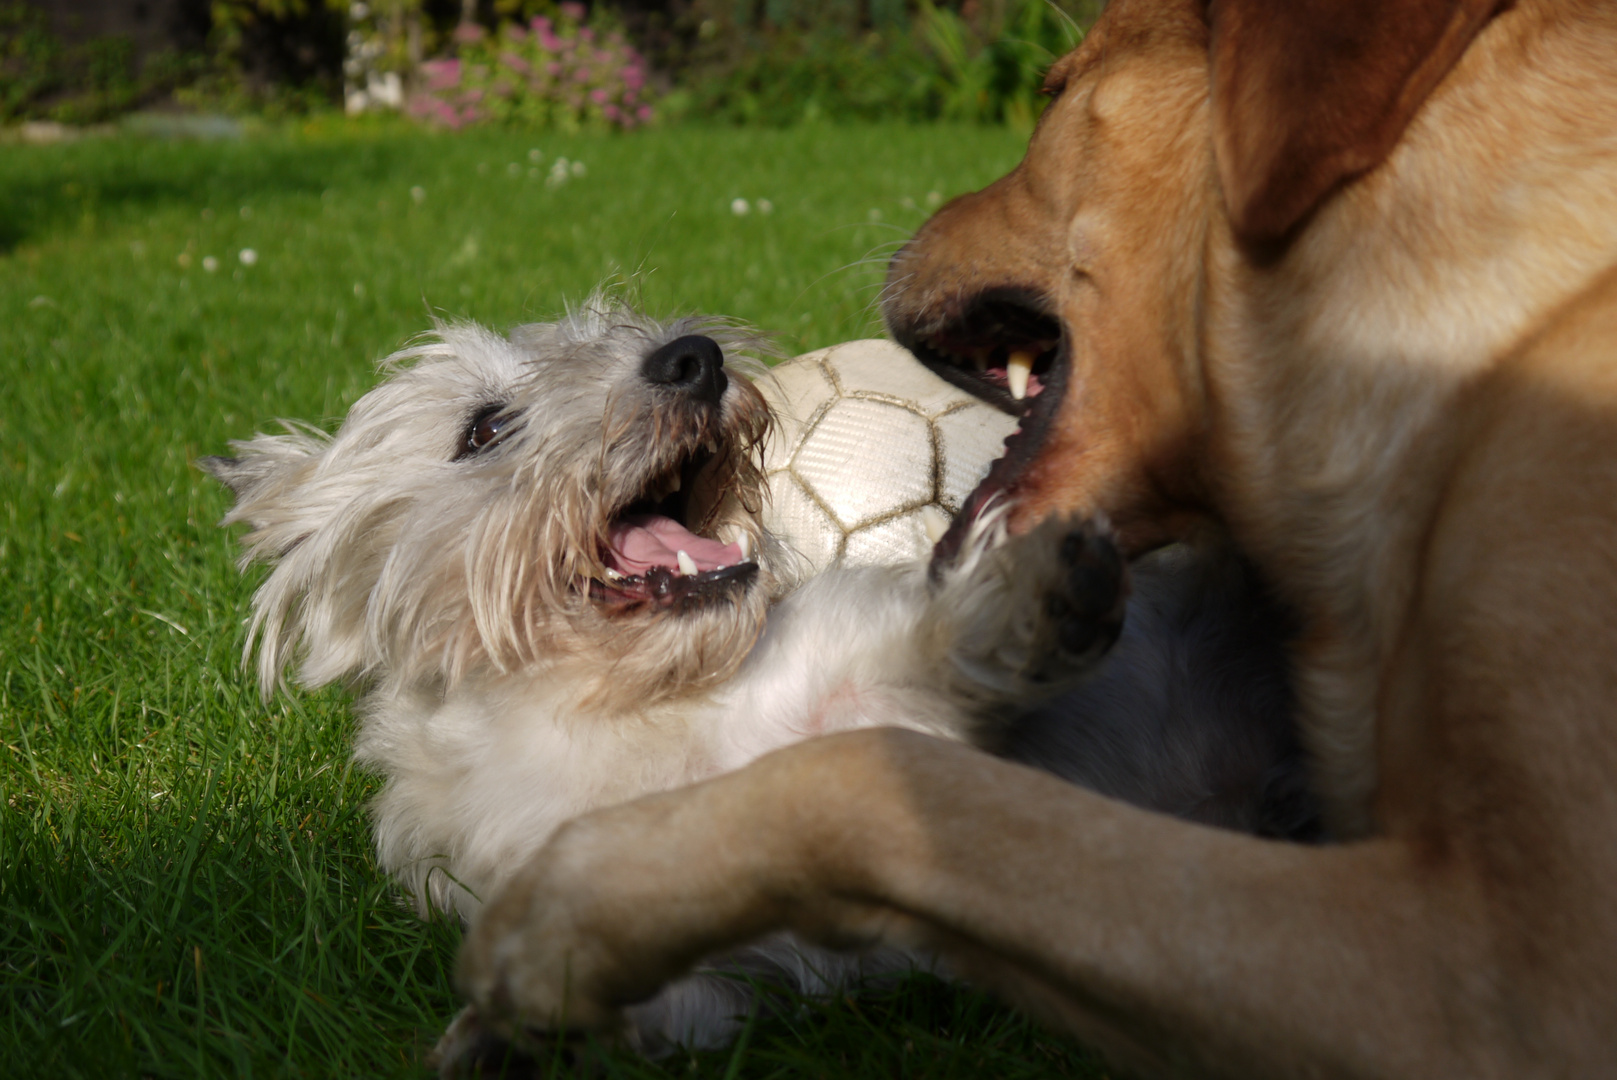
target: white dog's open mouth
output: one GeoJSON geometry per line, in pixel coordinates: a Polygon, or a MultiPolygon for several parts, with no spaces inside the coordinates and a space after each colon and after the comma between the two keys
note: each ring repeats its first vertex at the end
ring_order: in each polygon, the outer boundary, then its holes
{"type": "Polygon", "coordinates": [[[644,492],[612,520],[601,556],[606,580],[591,582],[591,597],[608,604],[637,606],[649,602],[659,606],[681,608],[723,598],[753,582],[759,567],[752,558],[750,534],[738,524],[714,522],[737,477],[734,462],[715,448],[702,448],[656,475],[644,492]]]}
{"type": "Polygon", "coordinates": [[[946,561],[953,557],[973,520],[992,501],[1014,500],[1017,481],[1035,456],[1062,397],[1071,358],[1062,326],[1039,297],[1016,290],[993,290],[958,304],[954,313],[940,313],[926,325],[893,327],[896,338],[926,366],[955,385],[1021,420],[1017,431],[1006,439],[1004,455],[995,461],[988,474],[968,498],[953,525],[937,544],[933,558],[946,561]]]}

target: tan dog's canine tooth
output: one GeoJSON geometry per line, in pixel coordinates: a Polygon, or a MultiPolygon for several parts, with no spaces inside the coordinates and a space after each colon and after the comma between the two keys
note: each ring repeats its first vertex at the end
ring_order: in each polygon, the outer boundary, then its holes
{"type": "Polygon", "coordinates": [[[1007,362],[1007,381],[1009,392],[1014,399],[1021,400],[1025,398],[1034,358],[1033,354],[1024,350],[1012,352],[1007,362]]]}

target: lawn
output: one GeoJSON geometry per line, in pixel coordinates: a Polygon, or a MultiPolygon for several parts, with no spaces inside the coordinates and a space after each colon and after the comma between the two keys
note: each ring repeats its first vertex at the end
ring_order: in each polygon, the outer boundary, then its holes
{"type": "MultiPolygon", "coordinates": [[[[449,977],[460,928],[409,915],[372,861],[364,804],[378,781],[349,765],[349,697],[336,691],[261,699],[241,665],[242,622],[253,583],[236,574],[232,536],[216,527],[228,499],[192,462],[284,416],[330,422],[373,382],[375,361],[444,316],[507,325],[548,316],[604,278],[629,275],[653,312],[721,311],[769,329],[792,352],[878,331],[872,306],[885,257],[939,200],[989,181],[1017,160],[1021,140],[1000,129],[882,127],[777,131],[683,129],[601,138],[481,133],[452,136],[334,124],[213,144],[106,138],[50,147],[0,146],[0,861],[0,1076],[424,1076],[422,1057],[457,1006],[449,977]]],[[[648,1064],[619,1054],[602,1067],[615,1076],[1101,1076],[1086,1054],[973,993],[919,980],[901,990],[804,1008],[755,1027],[737,1050],[648,1064]]]]}

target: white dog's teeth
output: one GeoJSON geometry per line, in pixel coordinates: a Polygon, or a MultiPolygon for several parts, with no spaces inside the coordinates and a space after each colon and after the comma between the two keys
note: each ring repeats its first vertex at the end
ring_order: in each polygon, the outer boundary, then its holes
{"type": "Polygon", "coordinates": [[[949,529],[951,522],[947,515],[935,505],[928,504],[921,509],[921,518],[923,527],[930,543],[935,545],[949,529]]]}
{"type": "Polygon", "coordinates": [[[717,454],[718,450],[717,444],[715,440],[709,439],[705,444],[705,450],[710,454],[717,454]]]}
{"type": "Polygon", "coordinates": [[[605,576],[612,581],[620,581],[625,579],[627,575],[607,566],[605,569],[605,576]]]}
{"type": "Polygon", "coordinates": [[[698,567],[692,557],[685,550],[678,550],[676,559],[680,573],[687,576],[696,576],[699,572],[698,567]]]}
{"type": "Polygon", "coordinates": [[[1007,361],[1007,381],[1010,394],[1016,400],[1021,400],[1025,397],[1034,358],[1034,353],[1019,350],[1011,354],[1007,361]]]}
{"type": "Polygon", "coordinates": [[[737,526],[736,531],[737,535],[733,542],[739,546],[742,561],[748,561],[751,557],[752,540],[750,534],[744,529],[737,526]]]}

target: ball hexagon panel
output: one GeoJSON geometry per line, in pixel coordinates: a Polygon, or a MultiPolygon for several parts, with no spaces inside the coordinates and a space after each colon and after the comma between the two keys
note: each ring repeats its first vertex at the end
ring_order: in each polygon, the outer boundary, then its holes
{"type": "Polygon", "coordinates": [[[937,444],[941,454],[938,500],[951,516],[958,513],[964,500],[983,478],[992,462],[1004,453],[1004,440],[1017,429],[1017,419],[973,398],[967,403],[933,421],[938,433],[937,444]]]}
{"type": "Polygon", "coordinates": [[[815,571],[823,570],[837,560],[841,554],[846,531],[829,516],[788,472],[780,472],[769,476],[770,497],[763,512],[766,527],[806,560],[815,571]]]}
{"type": "Polygon", "coordinates": [[[765,472],[772,496],[763,513],[765,527],[799,552],[816,572],[839,562],[854,565],[926,559],[936,538],[1003,449],[1003,439],[1015,429],[1016,421],[935,376],[899,346],[885,340],[853,341],[785,361],[756,383],[776,413],[777,427],[765,449],[765,472]]]}
{"type": "Polygon", "coordinates": [[[845,398],[832,403],[804,437],[791,463],[791,471],[809,491],[813,492],[845,528],[852,529],[928,502],[935,496],[934,455],[930,425],[923,417],[891,403],[845,398]]]}
{"type": "Polygon", "coordinates": [[[777,424],[765,446],[765,472],[786,467],[808,425],[825,405],[838,395],[837,387],[818,362],[801,362],[801,358],[779,364],[755,384],[769,403],[777,418],[777,424]]]}
{"type": "Polygon", "coordinates": [[[926,504],[906,513],[888,518],[876,524],[852,531],[847,535],[841,562],[850,565],[888,564],[927,557],[938,535],[948,526],[949,518],[933,504],[926,504]]]}
{"type": "Polygon", "coordinates": [[[822,364],[836,381],[842,395],[854,397],[869,397],[899,402],[929,418],[938,415],[966,395],[925,368],[906,350],[894,343],[883,341],[856,341],[827,349],[822,364]]]}

